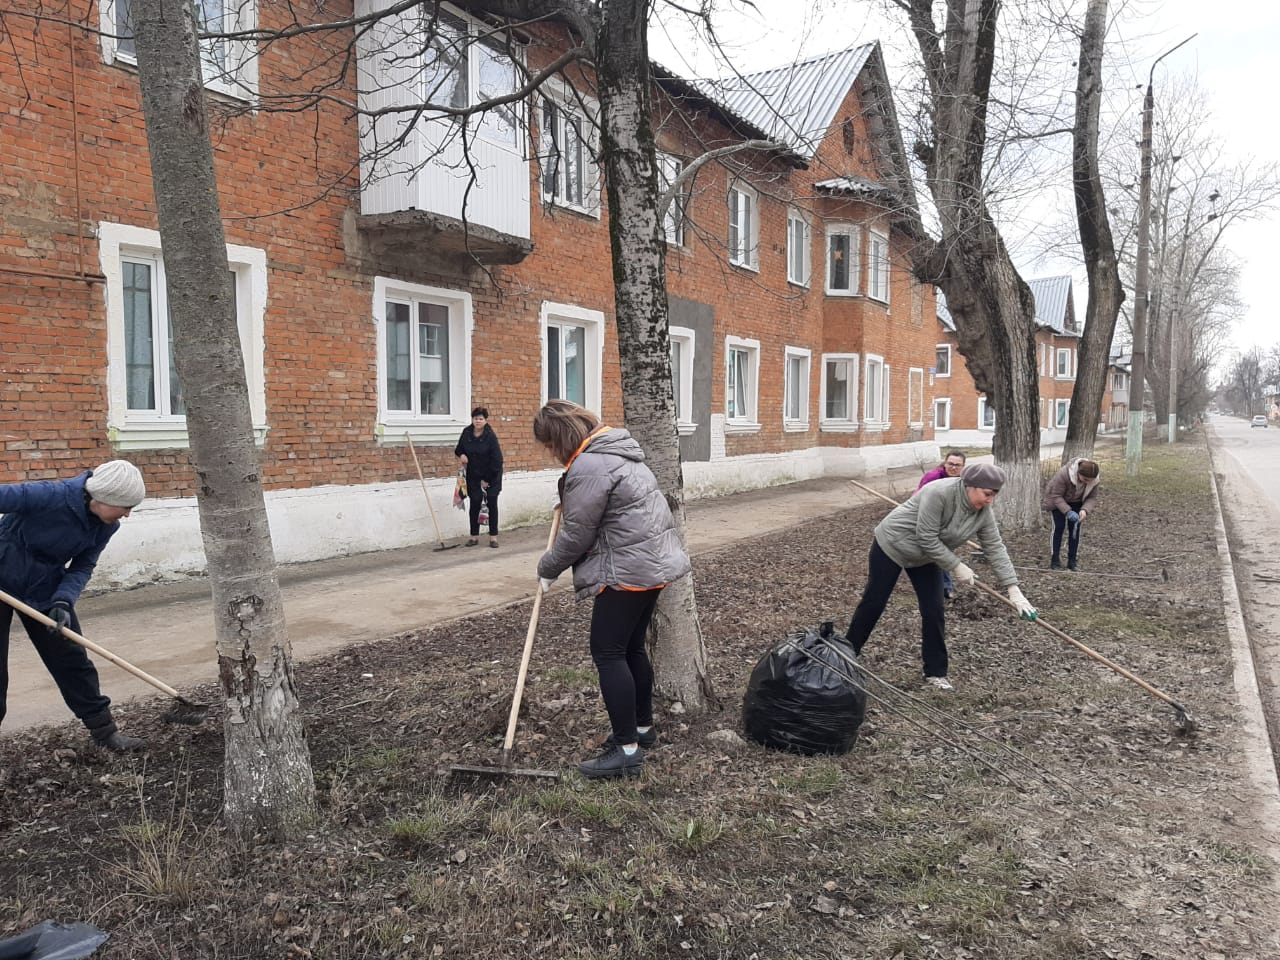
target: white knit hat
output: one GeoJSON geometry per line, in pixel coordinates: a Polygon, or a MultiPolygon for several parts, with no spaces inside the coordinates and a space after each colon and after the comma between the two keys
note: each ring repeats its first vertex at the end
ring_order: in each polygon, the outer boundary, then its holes
{"type": "Polygon", "coordinates": [[[85,489],[93,499],[107,505],[124,508],[134,508],[145,498],[145,487],[143,478],[138,468],[127,460],[113,460],[104,463],[94,469],[86,482],[85,489]]]}

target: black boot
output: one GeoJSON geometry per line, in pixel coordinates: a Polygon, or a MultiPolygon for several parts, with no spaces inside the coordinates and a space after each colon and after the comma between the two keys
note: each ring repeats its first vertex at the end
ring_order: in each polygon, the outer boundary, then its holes
{"type": "Polygon", "coordinates": [[[144,749],[146,744],[145,740],[120,733],[109,709],[105,709],[99,713],[84,719],[83,721],[94,741],[97,745],[113,752],[136,752],[144,749]]]}
{"type": "Polygon", "coordinates": [[[1058,556],[1054,554],[1051,558],[1049,566],[1051,570],[1058,570],[1062,569],[1062,565],[1058,556]]]}

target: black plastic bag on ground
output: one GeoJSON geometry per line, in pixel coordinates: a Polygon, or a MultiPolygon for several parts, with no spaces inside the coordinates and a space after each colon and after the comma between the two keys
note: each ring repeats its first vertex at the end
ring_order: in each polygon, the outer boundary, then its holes
{"type": "Polygon", "coordinates": [[[853,747],[866,710],[865,680],[855,662],[855,653],[845,638],[835,634],[829,621],[818,628],[792,632],[763,656],[751,674],[743,708],[743,724],[746,736],[765,746],[799,754],[844,754],[853,747]]]}

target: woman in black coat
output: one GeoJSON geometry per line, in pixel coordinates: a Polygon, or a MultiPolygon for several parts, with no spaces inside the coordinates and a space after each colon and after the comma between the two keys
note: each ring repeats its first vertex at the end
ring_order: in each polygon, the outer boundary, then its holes
{"type": "Polygon", "coordinates": [[[470,537],[466,545],[473,546],[479,543],[481,505],[488,504],[489,547],[498,548],[498,497],[502,486],[503,457],[498,438],[488,423],[489,412],[485,407],[475,407],[472,412],[472,426],[463,430],[455,450],[455,455],[464,469],[469,497],[470,537]]]}

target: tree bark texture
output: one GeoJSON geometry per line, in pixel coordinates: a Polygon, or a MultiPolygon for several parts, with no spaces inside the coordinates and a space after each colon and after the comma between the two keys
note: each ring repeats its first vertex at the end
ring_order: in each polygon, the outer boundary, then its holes
{"type": "Polygon", "coordinates": [[[1089,291],[1082,336],[1078,348],[1077,372],[1063,452],[1063,462],[1092,455],[1109,366],[1110,349],[1124,295],[1098,160],[1099,114],[1102,90],[1102,67],[1108,15],[1108,0],[1089,0],[1080,46],[1073,141],[1073,186],[1082,251],[1086,266],[1089,291]]]}
{"type": "Polygon", "coordinates": [[[166,277],[175,362],[183,394],[196,479],[198,508],[212,591],[219,669],[226,701],[224,789],[224,817],[230,832],[245,842],[257,837],[280,840],[297,834],[314,816],[315,792],[309,752],[299,712],[290,651],[258,465],[241,344],[237,328],[202,81],[195,8],[189,0],[132,0],[141,88],[166,277]]]}
{"type": "MultiPolygon", "coordinates": [[[[650,82],[646,35],[652,0],[613,0],[602,7],[596,64],[601,116],[601,161],[605,169],[624,413],[627,426],[640,444],[674,515],[683,543],[685,538],[682,477],[671,371],[665,272],[665,248],[657,202],[659,192],[649,98],[650,82]]],[[[650,637],[658,694],[679,701],[691,712],[699,712],[716,702],[707,669],[707,654],[698,619],[692,574],[663,589],[650,637]]]]}
{"type": "Polygon", "coordinates": [[[911,28],[921,54],[928,90],[930,141],[915,144],[938,215],[941,235],[936,242],[920,242],[912,251],[916,278],[941,286],[956,326],[958,346],[978,389],[984,392],[995,413],[994,460],[1009,476],[996,506],[1004,527],[1028,530],[1039,524],[1039,400],[1035,350],[1035,298],[1016,270],[987,205],[984,190],[984,158],[987,135],[986,123],[1000,3],[996,0],[945,0],[945,29],[935,26],[933,0],[908,0],[911,28]]]}

